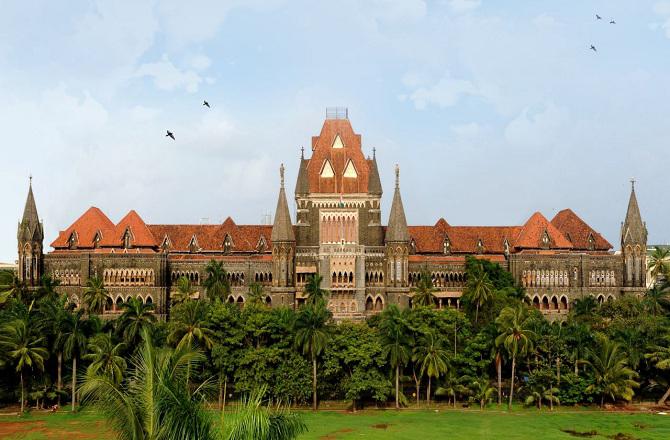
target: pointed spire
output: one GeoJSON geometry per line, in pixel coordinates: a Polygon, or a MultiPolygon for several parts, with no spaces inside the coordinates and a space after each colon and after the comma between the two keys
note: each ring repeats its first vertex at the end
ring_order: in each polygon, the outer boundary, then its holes
{"type": "Polygon", "coordinates": [[[299,170],[298,177],[296,183],[295,191],[294,191],[296,195],[301,194],[305,194],[309,193],[309,186],[307,164],[308,166],[309,160],[304,159],[304,148],[301,148],[301,157],[299,170]]]}
{"type": "Polygon", "coordinates": [[[23,237],[24,240],[36,240],[41,241],[43,237],[42,227],[40,223],[32,188],[32,174],[29,178],[29,189],[27,197],[21,222],[19,226],[19,237],[23,237]]]}
{"type": "Polygon", "coordinates": [[[284,167],[281,163],[280,172],[281,182],[280,189],[271,236],[272,242],[278,242],[295,241],[295,237],[292,224],[284,187],[284,167]]]}
{"type": "Polygon", "coordinates": [[[406,218],[400,193],[399,182],[399,167],[396,163],[396,181],[395,190],[388,223],[385,240],[387,242],[409,242],[410,238],[406,218]]]}
{"type": "Polygon", "coordinates": [[[631,179],[631,191],[626,216],[622,229],[622,234],[621,238],[622,244],[627,243],[646,245],[647,237],[647,230],[640,213],[635,191],[635,179],[631,179]]]}
{"type": "Polygon", "coordinates": [[[368,190],[369,194],[377,195],[381,196],[383,192],[377,165],[376,158],[376,149],[373,148],[373,157],[370,161],[369,173],[368,190]]]}

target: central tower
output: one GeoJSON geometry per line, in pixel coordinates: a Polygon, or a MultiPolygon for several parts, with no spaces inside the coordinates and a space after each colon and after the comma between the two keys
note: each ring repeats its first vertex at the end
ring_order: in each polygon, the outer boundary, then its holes
{"type": "Polygon", "coordinates": [[[384,255],[384,236],[382,227],[380,206],[382,191],[375,155],[366,158],[362,150],[361,136],[355,133],[348,118],[347,109],[333,108],[326,111],[326,119],[318,136],[312,137],[311,157],[305,158],[302,154],[295,193],[297,207],[296,232],[296,278],[299,302],[302,289],[309,275],[319,273],[323,278],[322,287],[331,292],[329,306],[332,311],[340,316],[360,314],[365,308],[365,288],[366,259],[384,255]]]}

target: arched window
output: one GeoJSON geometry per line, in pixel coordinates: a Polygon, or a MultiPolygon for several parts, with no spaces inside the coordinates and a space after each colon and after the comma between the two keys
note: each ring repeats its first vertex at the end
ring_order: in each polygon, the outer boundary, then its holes
{"type": "Polygon", "coordinates": [[[373,301],[371,297],[369,295],[366,300],[365,306],[365,310],[368,311],[374,310],[373,309],[373,301]]]}

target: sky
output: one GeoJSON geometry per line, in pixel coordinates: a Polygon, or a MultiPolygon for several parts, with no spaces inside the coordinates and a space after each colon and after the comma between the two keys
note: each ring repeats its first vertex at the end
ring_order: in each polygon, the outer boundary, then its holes
{"type": "Polygon", "coordinates": [[[293,190],[301,151],[321,129],[326,107],[346,106],[355,131],[361,134],[366,156],[375,148],[385,194],[382,215],[388,216],[396,162],[400,165],[401,190],[409,224],[434,224],[441,216],[453,225],[520,225],[537,210],[550,219],[559,210],[570,207],[618,248],[620,225],[624,217],[633,176],[643,218],[647,223],[650,243],[670,243],[670,207],[664,192],[670,153],[670,1],[443,0],[299,1],[266,0],[156,1],[0,1],[0,189],[3,201],[0,219],[0,262],[16,260],[16,228],[22,214],[30,175],[45,234],[45,248],[91,205],[101,208],[115,223],[132,208],[148,223],[217,223],[230,216],[239,224],[258,223],[275,209],[281,162],[285,163],[288,189],[293,190]],[[167,129],[174,131],[176,142],[164,136],[167,129]]]}

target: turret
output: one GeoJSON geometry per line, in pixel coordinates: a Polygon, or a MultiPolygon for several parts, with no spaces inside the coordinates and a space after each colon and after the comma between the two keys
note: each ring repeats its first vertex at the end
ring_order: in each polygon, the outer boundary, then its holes
{"type": "Polygon", "coordinates": [[[396,178],[394,195],[390,212],[388,225],[386,231],[385,240],[387,260],[387,278],[389,287],[404,288],[408,286],[408,258],[410,237],[405,214],[400,193],[399,182],[399,168],[396,164],[396,178]]]}
{"type": "Polygon", "coordinates": [[[646,256],[647,234],[646,224],[642,220],[635,192],[635,181],[631,180],[631,191],[625,220],[622,224],[621,233],[621,249],[623,258],[624,270],[624,287],[645,287],[646,283],[646,256]]]}
{"type": "Polygon", "coordinates": [[[18,254],[19,266],[18,270],[19,278],[29,286],[38,286],[42,275],[43,237],[43,226],[39,219],[32,189],[32,177],[30,177],[29,189],[27,199],[25,205],[22,219],[18,225],[17,237],[18,245],[18,254]]]}
{"type": "Polygon", "coordinates": [[[284,167],[282,163],[280,170],[280,174],[281,182],[277,205],[271,237],[273,246],[273,286],[281,288],[293,287],[294,269],[295,243],[295,237],[292,224],[284,187],[284,167]]]}

